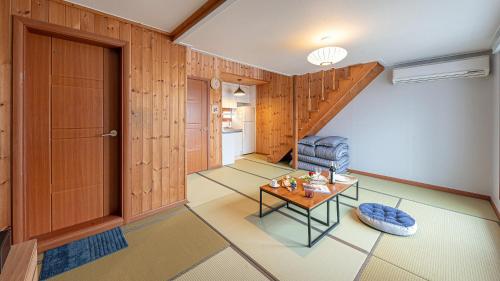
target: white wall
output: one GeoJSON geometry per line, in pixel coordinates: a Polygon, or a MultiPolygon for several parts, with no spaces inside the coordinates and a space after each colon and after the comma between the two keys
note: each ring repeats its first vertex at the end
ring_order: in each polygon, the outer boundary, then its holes
{"type": "Polygon", "coordinates": [[[495,102],[493,104],[495,115],[494,122],[494,126],[493,133],[494,131],[493,154],[493,159],[494,157],[492,168],[493,180],[493,184],[491,190],[491,197],[496,206],[497,210],[500,210],[499,190],[500,186],[500,120],[500,53],[497,53],[493,58],[493,64],[492,62],[493,72],[493,79],[494,87],[493,85],[495,102]]]}
{"type": "Polygon", "coordinates": [[[404,85],[394,85],[390,82],[392,70],[386,70],[320,131],[318,135],[338,135],[348,137],[351,151],[351,168],[363,171],[483,194],[490,195],[494,180],[492,164],[499,153],[492,154],[494,139],[495,107],[495,99],[492,77],[448,80],[404,85]]]}

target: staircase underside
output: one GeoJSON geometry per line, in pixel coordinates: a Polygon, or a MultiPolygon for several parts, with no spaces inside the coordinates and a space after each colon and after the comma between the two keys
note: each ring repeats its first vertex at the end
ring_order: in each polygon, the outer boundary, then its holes
{"type": "Polygon", "coordinates": [[[279,147],[278,151],[268,154],[268,161],[275,163],[279,161],[294,148],[298,140],[306,136],[315,134],[340,112],[344,108],[385,69],[377,62],[368,63],[349,66],[339,69],[335,69],[302,75],[293,77],[293,97],[294,107],[292,120],[288,121],[292,123],[292,129],[294,137],[293,141],[279,147]]]}

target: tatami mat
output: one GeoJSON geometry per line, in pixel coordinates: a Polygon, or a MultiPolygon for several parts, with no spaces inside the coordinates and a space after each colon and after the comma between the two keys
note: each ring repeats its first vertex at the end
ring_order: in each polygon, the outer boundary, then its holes
{"type": "Polygon", "coordinates": [[[291,168],[289,164],[290,163],[285,162],[271,163],[267,161],[267,156],[266,156],[262,154],[257,154],[253,153],[255,154],[249,154],[243,155],[242,159],[243,158],[249,160],[258,162],[263,163],[269,165],[275,166],[280,168],[293,170],[292,166],[291,168]]]}
{"type": "MultiPolygon", "coordinates": [[[[307,227],[292,219],[278,213],[271,214],[261,219],[257,216],[258,203],[248,198],[238,194],[223,197],[194,208],[194,211],[202,217],[254,260],[265,267],[272,275],[281,280],[353,280],[367,255],[331,238],[325,238],[312,248],[306,247],[307,233],[307,227]]],[[[313,235],[318,235],[317,231],[313,231],[313,235]]]]}
{"type": "Polygon", "coordinates": [[[224,187],[197,174],[190,174],[187,178],[187,182],[188,186],[187,190],[188,206],[193,207],[200,205],[223,196],[230,194],[234,192],[224,187]]]}
{"type": "Polygon", "coordinates": [[[294,171],[293,170],[280,168],[276,166],[247,160],[243,158],[238,160],[233,164],[228,166],[236,169],[241,170],[269,179],[277,178],[288,174],[294,171]]]}
{"type": "Polygon", "coordinates": [[[161,221],[154,221],[155,217],[150,218],[148,223],[144,223],[132,225],[125,234],[129,246],[122,250],[57,276],[50,280],[80,280],[133,281],[137,280],[148,281],[167,280],[220,251],[228,246],[227,242],[207,225],[184,207],[182,211],[177,212],[161,221]]]}
{"type": "Polygon", "coordinates": [[[402,200],[400,208],[415,217],[418,223],[418,232],[412,237],[401,237],[389,235],[384,235],[374,251],[374,255],[427,279],[432,280],[498,280],[500,273],[500,226],[494,222],[406,200],[402,200]]]}
{"type": "Polygon", "coordinates": [[[376,257],[372,256],[369,260],[364,270],[363,271],[359,280],[364,281],[424,281],[425,279],[419,277],[405,270],[395,266],[376,257]]]}
{"type": "Polygon", "coordinates": [[[211,280],[226,281],[259,281],[270,280],[234,250],[230,246],[224,250],[174,280],[183,281],[207,281],[211,280]]]}
{"type": "MultiPolygon", "coordinates": [[[[380,232],[369,227],[360,222],[355,212],[355,209],[341,204],[340,208],[341,224],[334,229],[330,234],[369,252],[371,250],[380,232]]],[[[206,176],[246,195],[256,201],[259,201],[259,186],[266,183],[266,180],[261,181],[258,177],[228,168],[222,168],[203,173],[206,176]]],[[[378,202],[395,207],[399,199],[374,192],[360,189],[360,194],[361,202],[378,202]]],[[[326,220],[326,205],[319,207],[312,212],[313,216],[324,221],[326,220]]],[[[306,224],[307,221],[305,217],[283,207],[280,211],[306,224]]],[[[273,206],[282,203],[282,201],[265,193],[263,195],[264,203],[273,206]]],[[[336,207],[335,202],[331,202],[330,207],[330,219],[332,223],[336,221],[336,207]]],[[[352,204],[357,204],[355,200],[351,200],[344,197],[340,197],[340,202],[344,202],[348,201],[352,204]]],[[[325,229],[325,226],[313,221],[312,225],[320,229],[325,229]]]]}
{"type": "MultiPolygon", "coordinates": [[[[265,179],[240,171],[227,167],[220,168],[199,173],[221,184],[233,189],[254,199],[259,201],[259,186],[269,183],[269,180],[265,179]]],[[[284,202],[275,197],[266,195],[264,193],[264,203],[269,205],[273,205],[279,204],[284,202]]]]}
{"type": "Polygon", "coordinates": [[[360,185],[361,187],[389,194],[393,196],[420,202],[430,205],[475,216],[498,221],[489,201],[433,190],[421,188],[409,185],[375,178],[352,173],[360,180],[360,185]]]}

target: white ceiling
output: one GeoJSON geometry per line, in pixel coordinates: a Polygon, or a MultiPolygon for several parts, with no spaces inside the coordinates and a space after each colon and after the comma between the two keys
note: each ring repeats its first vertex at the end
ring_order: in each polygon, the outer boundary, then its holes
{"type": "MultiPolygon", "coordinates": [[[[241,62],[286,74],[299,74],[319,70],[317,66],[309,64],[306,59],[309,52],[324,45],[338,45],[348,50],[347,58],[335,66],[337,67],[376,60],[381,61],[385,66],[413,60],[460,53],[490,49],[493,41],[494,33],[500,25],[500,0],[297,0],[229,0],[177,41],[203,51],[241,62]],[[333,39],[327,44],[319,39],[328,35],[333,39]]],[[[201,0],[71,0],[70,1],[167,31],[171,31],[205,2],[201,0]]]]}
{"type": "Polygon", "coordinates": [[[67,0],[67,1],[97,10],[149,26],[165,31],[170,32],[187,18],[206,2],[206,0],[67,0]]]}
{"type": "Polygon", "coordinates": [[[324,45],[319,39],[327,35],[332,37],[331,45],[338,45],[348,50],[348,56],[336,66],[341,66],[377,60],[386,65],[391,65],[411,60],[467,52],[490,49],[495,32],[500,24],[500,0],[349,0],[237,0],[209,20],[198,26],[188,34],[180,38],[179,42],[190,45],[194,48],[242,62],[287,74],[300,74],[320,69],[305,60],[309,52],[324,45]]]}

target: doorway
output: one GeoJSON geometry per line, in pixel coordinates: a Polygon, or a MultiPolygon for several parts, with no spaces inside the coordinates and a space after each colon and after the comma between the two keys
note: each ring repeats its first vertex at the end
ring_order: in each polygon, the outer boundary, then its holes
{"type": "Polygon", "coordinates": [[[128,117],[124,118],[123,97],[128,84],[124,84],[122,73],[124,62],[123,52],[128,43],[88,34],[31,20],[14,17],[14,73],[24,73],[22,81],[14,74],[13,117],[13,201],[13,226],[15,243],[35,238],[39,239],[39,248],[52,247],[123,224],[123,204],[124,166],[123,151],[128,142],[124,141],[127,134],[124,130],[128,117]]]}
{"type": "Polygon", "coordinates": [[[207,170],[208,166],[208,114],[209,110],[208,108],[209,88],[207,81],[193,78],[188,78],[186,109],[186,135],[187,173],[189,174],[205,170],[207,170]]]}

